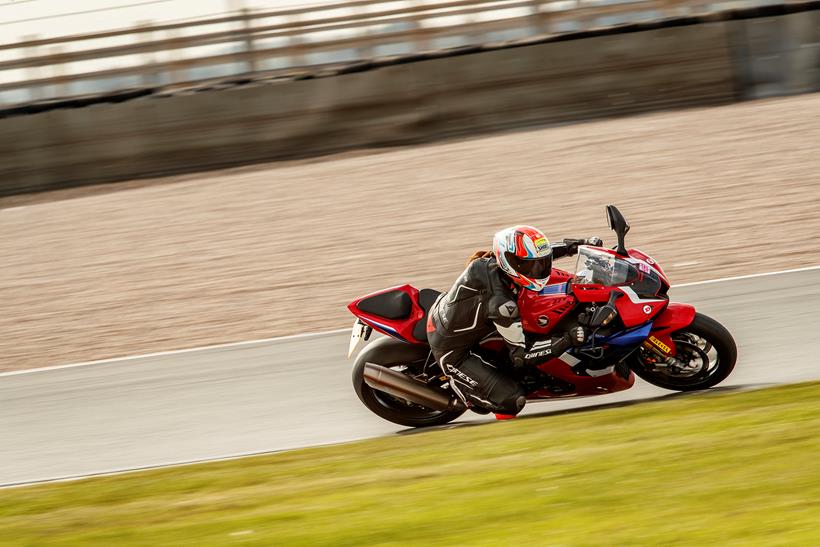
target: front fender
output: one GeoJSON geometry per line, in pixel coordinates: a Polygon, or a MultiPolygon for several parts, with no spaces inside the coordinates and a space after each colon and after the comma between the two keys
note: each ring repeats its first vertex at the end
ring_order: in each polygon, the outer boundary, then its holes
{"type": "Polygon", "coordinates": [[[676,355],[676,347],[672,337],[673,333],[688,326],[693,322],[696,312],[694,306],[682,303],[670,302],[664,310],[655,318],[647,343],[659,350],[667,356],[676,355]]]}
{"type": "Polygon", "coordinates": [[[693,305],[674,302],[670,302],[664,310],[655,320],[653,325],[652,332],[662,331],[673,332],[690,325],[694,319],[696,311],[693,305]]]}

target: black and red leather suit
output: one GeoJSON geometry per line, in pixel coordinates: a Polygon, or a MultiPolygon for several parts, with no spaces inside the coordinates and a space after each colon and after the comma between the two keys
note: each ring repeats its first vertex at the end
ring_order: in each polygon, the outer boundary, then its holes
{"type": "MultiPolygon", "coordinates": [[[[428,339],[433,353],[444,373],[449,377],[452,389],[469,405],[499,413],[515,415],[522,409],[526,401],[524,393],[513,378],[472,351],[482,339],[496,332],[501,335],[509,348],[511,363],[517,367],[542,363],[550,356],[562,355],[573,343],[573,337],[568,334],[535,340],[524,333],[517,303],[518,292],[524,289],[513,283],[499,267],[494,257],[474,259],[455,282],[450,290],[439,297],[431,309],[428,321],[428,339]]],[[[576,254],[577,244],[552,244],[553,259],[576,254]]]]}

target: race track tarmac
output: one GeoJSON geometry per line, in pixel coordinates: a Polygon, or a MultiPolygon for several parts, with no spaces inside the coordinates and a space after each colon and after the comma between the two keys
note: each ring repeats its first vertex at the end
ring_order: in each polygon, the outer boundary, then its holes
{"type": "MultiPolygon", "coordinates": [[[[406,431],[369,413],[356,398],[350,383],[351,362],[345,359],[349,335],[338,333],[103,362],[98,364],[0,376],[0,486],[110,472],[354,440],[406,431]]],[[[744,387],[820,379],[820,363],[812,346],[819,333],[820,268],[774,275],[676,287],[670,293],[673,300],[695,304],[699,310],[719,320],[733,333],[741,351],[735,372],[721,386],[744,387]]],[[[537,414],[578,407],[592,407],[621,401],[654,398],[671,393],[639,382],[628,392],[591,398],[529,404],[525,414],[537,414]]],[[[463,417],[459,422],[492,420],[475,414],[463,417]]]]}

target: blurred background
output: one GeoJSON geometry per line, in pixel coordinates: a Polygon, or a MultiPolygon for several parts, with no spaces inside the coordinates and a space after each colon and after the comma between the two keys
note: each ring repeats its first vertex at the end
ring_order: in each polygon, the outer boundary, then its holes
{"type": "MultiPolygon", "coordinates": [[[[303,0],[254,1],[246,0],[154,0],[88,1],[78,7],[54,0],[4,0],[0,7],[3,42],[0,69],[0,105],[112,91],[143,86],[170,86],[242,75],[257,78],[306,67],[318,68],[352,61],[520,39],[728,10],[782,4],[773,0],[710,1],[682,0],[506,0],[425,0],[311,2],[303,0]]],[[[759,40],[783,40],[770,32],[759,40]]]]}
{"type": "Polygon", "coordinates": [[[2,0],[0,11],[0,222],[4,261],[1,368],[17,368],[340,327],[350,320],[343,306],[358,294],[407,281],[444,289],[472,250],[486,246],[497,227],[528,221],[558,238],[572,233],[605,234],[600,207],[607,202],[621,205],[648,251],[668,264],[675,282],[817,262],[798,236],[815,228],[817,197],[818,90],[820,86],[820,22],[816,2],[657,0],[472,0],[296,2],[147,0],[93,1],[75,5],[53,0],[2,0]],[[750,259],[747,241],[773,239],[781,252],[750,259]],[[323,268],[293,267],[318,260],[323,268]]]}
{"type": "MultiPolygon", "coordinates": [[[[614,202],[631,222],[629,241],[662,263],[674,284],[820,265],[820,182],[820,13],[818,1],[580,0],[277,1],[171,0],[0,0],[0,371],[7,372],[274,337],[330,332],[320,343],[308,338],[118,362],[117,368],[85,367],[3,377],[0,383],[0,436],[17,440],[0,448],[4,481],[62,476],[330,442],[396,431],[362,409],[350,387],[346,348],[351,316],[344,306],[365,293],[404,283],[446,291],[474,250],[488,248],[495,230],[521,222],[541,227],[553,239],[598,235],[610,243],[602,206],[614,202]],[[303,405],[305,385],[316,386],[323,404],[303,405]]],[[[783,305],[753,309],[753,295],[772,288],[748,284],[725,297],[691,293],[736,335],[743,356],[733,382],[793,381],[818,377],[809,364],[773,377],[758,346],[762,324],[780,325],[788,337],[794,310],[812,298],[793,281],[783,305]]]]}

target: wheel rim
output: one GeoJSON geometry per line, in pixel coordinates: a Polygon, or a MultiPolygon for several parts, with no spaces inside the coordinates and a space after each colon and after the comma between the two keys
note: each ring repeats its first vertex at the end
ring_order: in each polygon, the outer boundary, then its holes
{"type": "Polygon", "coordinates": [[[699,384],[706,381],[719,370],[720,357],[716,349],[706,338],[691,332],[677,332],[672,338],[676,346],[676,355],[665,360],[658,362],[654,354],[649,350],[641,347],[640,360],[646,373],[654,376],[662,382],[679,386],[687,386],[699,384]]]}

